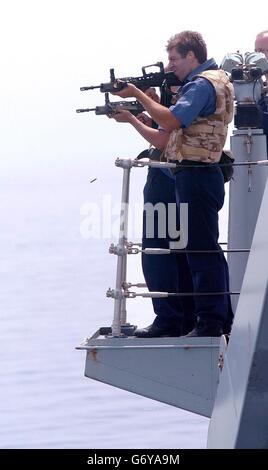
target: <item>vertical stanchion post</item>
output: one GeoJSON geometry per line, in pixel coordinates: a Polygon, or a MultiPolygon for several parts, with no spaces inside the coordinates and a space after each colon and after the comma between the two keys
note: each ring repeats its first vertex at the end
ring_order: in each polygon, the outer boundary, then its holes
{"type": "Polygon", "coordinates": [[[116,278],[116,282],[114,306],[114,317],[112,327],[112,336],[118,336],[121,334],[121,324],[126,323],[126,300],[123,294],[123,289],[122,284],[126,281],[127,259],[126,247],[128,226],[128,215],[129,197],[130,175],[131,166],[130,162],[125,162],[129,164],[124,165],[123,172],[122,195],[121,199],[120,222],[120,228],[118,246],[118,254],[116,278]]]}
{"type": "MultiPolygon", "coordinates": [[[[121,312],[120,319],[121,325],[125,325],[126,323],[127,318],[126,303],[126,297],[123,297],[121,303],[121,312]]],[[[123,255],[122,277],[122,283],[125,282],[126,282],[127,270],[127,255],[125,254],[123,255]]]]}

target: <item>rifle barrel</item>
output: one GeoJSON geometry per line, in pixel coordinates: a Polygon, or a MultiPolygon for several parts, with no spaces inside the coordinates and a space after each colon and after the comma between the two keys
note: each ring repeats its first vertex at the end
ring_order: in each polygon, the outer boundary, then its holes
{"type": "Polygon", "coordinates": [[[85,91],[99,88],[102,86],[100,85],[96,86],[82,87],[80,87],[80,91],[85,91]]]}
{"type": "Polygon", "coordinates": [[[84,109],[77,109],[76,112],[79,113],[87,112],[96,111],[96,108],[86,108],[84,109]]]}

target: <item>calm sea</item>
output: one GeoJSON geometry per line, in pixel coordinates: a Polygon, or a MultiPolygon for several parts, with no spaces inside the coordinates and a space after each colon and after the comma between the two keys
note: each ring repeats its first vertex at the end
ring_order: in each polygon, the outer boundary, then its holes
{"type": "MultiPolygon", "coordinates": [[[[90,175],[74,183],[67,183],[59,178],[50,183],[42,179],[38,182],[23,182],[3,185],[1,192],[1,227],[0,236],[1,258],[0,271],[1,275],[0,292],[1,317],[0,340],[1,359],[0,392],[0,448],[150,448],[205,448],[209,420],[205,418],[99,383],[84,377],[85,352],[74,349],[85,337],[94,333],[99,326],[108,326],[112,323],[113,305],[112,300],[105,297],[106,288],[114,286],[116,258],[107,252],[111,240],[103,237],[103,226],[95,238],[87,238],[80,233],[85,214],[92,203],[100,207],[111,197],[112,207],[118,203],[120,195],[121,170],[117,170],[110,175],[90,175]],[[90,180],[97,176],[97,180],[90,184],[90,180]]],[[[149,300],[134,301],[129,306],[130,321],[141,326],[149,324],[153,316],[149,300]]],[[[137,255],[130,263],[130,281],[142,281],[139,265],[140,261],[137,255]]],[[[145,175],[133,179],[132,194],[140,194],[145,175]]],[[[104,209],[100,209],[100,218],[104,209]]]]}

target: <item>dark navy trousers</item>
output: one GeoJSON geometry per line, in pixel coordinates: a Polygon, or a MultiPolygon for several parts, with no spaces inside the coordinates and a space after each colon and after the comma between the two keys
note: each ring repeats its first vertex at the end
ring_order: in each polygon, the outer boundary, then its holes
{"type": "MultiPolygon", "coordinates": [[[[144,189],[144,203],[150,203],[154,205],[161,203],[166,209],[166,216],[164,220],[166,236],[163,237],[163,211],[162,211],[160,232],[158,225],[161,210],[155,210],[151,218],[143,212],[143,233],[142,244],[143,248],[170,248],[169,242],[175,240],[168,235],[168,204],[178,205],[183,202],[188,203],[188,244],[186,249],[197,250],[221,250],[218,241],[218,212],[224,203],[224,184],[221,169],[216,165],[205,168],[190,167],[182,169],[177,173],[175,181],[158,169],[149,169],[147,180],[144,189]],[[149,225],[154,227],[153,236],[146,236],[146,229],[149,225]]],[[[149,291],[161,291],[173,293],[184,292],[218,292],[229,291],[229,275],[227,262],[222,252],[217,254],[188,254],[181,252],[180,254],[162,255],[150,255],[142,254],[142,264],[143,272],[149,291]]],[[[228,330],[232,324],[233,316],[229,295],[207,296],[171,297],[156,299],[152,299],[154,311],[156,315],[154,322],[159,327],[173,327],[181,330],[184,334],[192,329],[197,316],[206,319],[217,319],[228,330]]],[[[177,209],[177,228],[180,228],[179,213],[177,209]]]]}
{"type": "MultiPolygon", "coordinates": [[[[188,203],[188,239],[187,250],[220,250],[220,253],[199,254],[195,253],[186,255],[193,285],[193,292],[198,293],[229,292],[229,275],[227,263],[218,241],[219,234],[218,221],[218,212],[222,208],[224,201],[224,182],[222,173],[220,167],[216,164],[208,166],[206,164],[199,167],[194,166],[186,168],[181,168],[176,175],[176,183],[175,181],[177,203],[188,203]]],[[[225,329],[231,326],[233,318],[233,314],[230,299],[230,295],[207,295],[203,296],[195,296],[195,315],[208,323],[210,319],[217,320],[221,326],[225,329]]]]}
{"type": "MultiPolygon", "coordinates": [[[[177,220],[177,229],[179,229],[179,219],[177,210],[175,190],[175,180],[166,175],[159,169],[154,169],[150,168],[148,172],[147,181],[144,188],[144,203],[150,203],[155,206],[160,203],[163,205],[159,212],[155,209],[152,219],[143,212],[143,233],[142,244],[143,248],[170,248],[169,243],[171,239],[168,233],[168,205],[173,204],[177,220]],[[148,225],[153,226],[153,237],[146,236],[146,229],[148,225]],[[158,231],[159,213],[162,213],[161,222],[162,226],[158,231]],[[163,208],[165,208],[166,214],[163,221],[163,208]],[[163,222],[166,236],[163,237],[163,222]]],[[[161,255],[150,255],[142,254],[142,264],[143,272],[147,285],[149,291],[158,291],[174,293],[183,292],[193,292],[193,287],[185,253],[181,254],[161,255]]],[[[194,314],[194,302],[193,297],[169,297],[165,298],[152,299],[155,314],[157,315],[153,323],[160,327],[173,327],[177,330],[181,330],[181,334],[189,332],[193,327],[195,319],[194,314]]]]}

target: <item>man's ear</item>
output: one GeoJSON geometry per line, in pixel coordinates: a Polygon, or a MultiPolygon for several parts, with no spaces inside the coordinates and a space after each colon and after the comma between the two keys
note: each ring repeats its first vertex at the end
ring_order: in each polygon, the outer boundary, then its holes
{"type": "Polygon", "coordinates": [[[192,62],[195,58],[196,60],[196,57],[193,51],[189,50],[191,51],[188,51],[187,56],[186,54],[187,59],[191,60],[192,62]]]}

